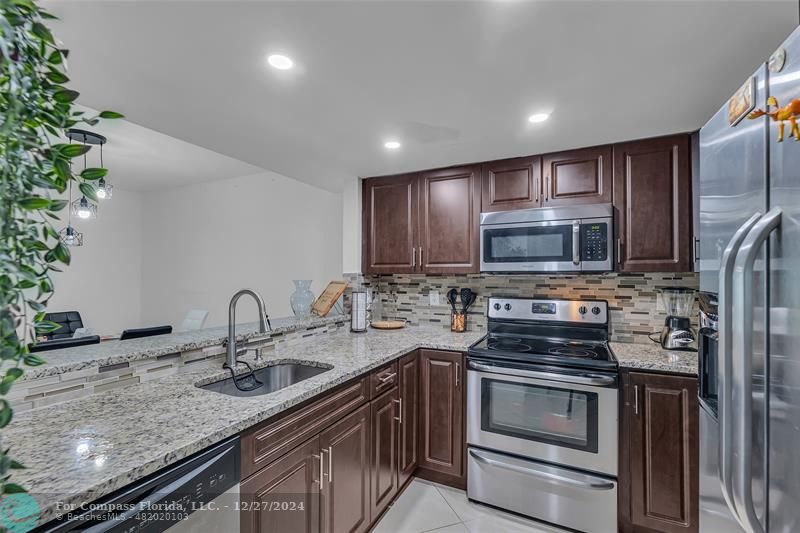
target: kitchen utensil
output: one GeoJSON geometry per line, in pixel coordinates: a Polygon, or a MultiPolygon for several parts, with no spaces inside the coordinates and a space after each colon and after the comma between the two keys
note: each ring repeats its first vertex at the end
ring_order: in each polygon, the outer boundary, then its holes
{"type": "Polygon", "coordinates": [[[456,310],[457,290],[453,288],[448,291],[446,295],[447,299],[447,300],[450,304],[451,308],[453,312],[456,312],[456,310]]]}
{"type": "Polygon", "coordinates": [[[470,300],[472,294],[472,290],[468,288],[462,288],[460,292],[461,301],[462,305],[462,313],[466,313],[468,301],[470,300]]]}
{"type": "Polygon", "coordinates": [[[390,330],[393,329],[399,329],[404,327],[406,323],[404,320],[381,320],[377,321],[374,321],[370,324],[373,328],[390,330]]]}

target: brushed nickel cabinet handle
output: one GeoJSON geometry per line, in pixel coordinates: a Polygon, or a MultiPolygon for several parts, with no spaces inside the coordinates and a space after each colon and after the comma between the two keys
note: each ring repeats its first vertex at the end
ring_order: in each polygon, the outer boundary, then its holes
{"type": "Polygon", "coordinates": [[[623,263],[622,252],[622,243],[621,238],[617,238],[617,261],[620,265],[621,264],[623,263]]]}
{"type": "Polygon", "coordinates": [[[385,383],[395,378],[397,374],[395,373],[388,373],[378,378],[381,383],[385,383]]]}
{"type": "Polygon", "coordinates": [[[421,270],[423,267],[423,249],[421,245],[419,248],[419,264],[421,270]]]}
{"type": "Polygon", "coordinates": [[[403,416],[402,403],[402,399],[394,399],[393,402],[397,404],[398,404],[398,406],[399,416],[393,418],[396,420],[401,424],[403,423],[403,419],[402,421],[403,416]]]}
{"type": "Polygon", "coordinates": [[[328,448],[328,479],[329,483],[332,483],[333,481],[332,458],[333,456],[332,448],[330,445],[328,448]]]}
{"type": "Polygon", "coordinates": [[[312,455],[314,458],[319,460],[319,479],[314,481],[318,484],[320,491],[323,487],[324,465],[323,460],[323,456],[324,450],[319,455],[315,454],[312,455]]]}
{"type": "Polygon", "coordinates": [[[638,385],[634,385],[634,414],[638,415],[639,413],[639,389],[638,385]]]}
{"type": "Polygon", "coordinates": [[[412,247],[412,269],[413,271],[416,267],[416,247],[412,247]]]}
{"type": "Polygon", "coordinates": [[[540,194],[539,191],[541,184],[540,185],[540,180],[537,176],[534,181],[534,200],[537,204],[539,202],[539,198],[540,194]]]}
{"type": "Polygon", "coordinates": [[[461,371],[460,370],[460,363],[455,363],[455,387],[458,388],[460,383],[460,375],[461,371]]]}

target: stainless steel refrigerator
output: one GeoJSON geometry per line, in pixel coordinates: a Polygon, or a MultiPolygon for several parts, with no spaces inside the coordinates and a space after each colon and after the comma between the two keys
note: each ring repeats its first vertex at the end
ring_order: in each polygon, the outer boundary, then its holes
{"type": "Polygon", "coordinates": [[[754,119],[743,116],[751,103],[757,109],[775,111],[776,107],[766,105],[772,95],[781,107],[800,97],[800,28],[752,75],[752,85],[745,84],[700,130],[700,287],[701,291],[700,386],[700,532],[706,533],[800,532],[800,142],[791,135],[791,124],[786,121],[783,142],[778,142],[779,124],[767,115],[754,119]]]}

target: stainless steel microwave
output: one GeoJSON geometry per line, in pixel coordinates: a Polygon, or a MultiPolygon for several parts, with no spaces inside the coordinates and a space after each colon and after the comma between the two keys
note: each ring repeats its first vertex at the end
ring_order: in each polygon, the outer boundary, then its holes
{"type": "Polygon", "coordinates": [[[498,212],[482,213],[480,220],[480,272],[595,272],[612,271],[614,266],[613,245],[613,206],[609,204],[592,204],[564,207],[539,208],[498,212]]]}

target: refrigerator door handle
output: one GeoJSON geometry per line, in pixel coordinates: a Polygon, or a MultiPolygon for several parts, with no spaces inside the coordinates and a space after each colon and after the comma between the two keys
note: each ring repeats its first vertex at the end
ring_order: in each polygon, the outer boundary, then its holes
{"type": "Polygon", "coordinates": [[[738,464],[733,462],[733,496],[739,522],[748,533],[764,533],[764,529],[759,521],[753,501],[752,488],[752,420],[753,416],[752,401],[752,362],[751,351],[753,335],[753,273],[755,261],[762,245],[781,222],[782,210],[777,207],[767,212],[750,231],[741,245],[736,257],[733,273],[734,299],[732,307],[733,317],[732,326],[739,334],[734,338],[731,381],[733,397],[736,401],[735,407],[738,414],[733,429],[733,442],[737,450],[738,464]]]}
{"type": "Polygon", "coordinates": [[[759,211],[741,225],[730,240],[722,255],[719,278],[718,319],[718,355],[719,359],[717,381],[718,379],[719,447],[719,476],[724,497],[728,506],[733,514],[737,515],[736,507],[733,499],[732,480],[730,470],[732,462],[731,389],[731,337],[732,333],[731,322],[731,313],[733,297],[732,274],[735,261],[741,245],[748,233],[763,216],[759,211]]]}

